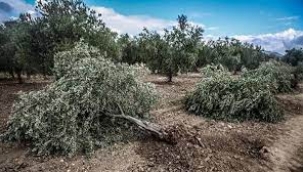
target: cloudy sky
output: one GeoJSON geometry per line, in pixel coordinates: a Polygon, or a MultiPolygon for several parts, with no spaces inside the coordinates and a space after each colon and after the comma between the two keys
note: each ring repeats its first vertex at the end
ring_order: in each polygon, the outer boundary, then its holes
{"type": "MultiPolygon", "coordinates": [[[[100,13],[107,26],[120,33],[128,33],[134,35],[138,34],[144,27],[154,30],[160,31],[164,28],[169,27],[175,23],[176,16],[179,14],[186,14],[192,23],[202,26],[205,30],[204,37],[208,39],[227,36],[236,38],[244,42],[251,42],[262,46],[267,50],[283,53],[286,49],[303,46],[303,1],[301,0],[203,0],[141,0],[85,0],[86,4],[100,13]]],[[[35,0],[0,0],[0,21],[16,17],[21,12],[34,12],[34,8],[35,0]]]]}

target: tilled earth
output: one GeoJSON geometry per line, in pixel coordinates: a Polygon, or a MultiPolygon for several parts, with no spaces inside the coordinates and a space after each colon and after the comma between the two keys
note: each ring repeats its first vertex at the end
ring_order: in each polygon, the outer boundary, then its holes
{"type": "MultiPolygon", "coordinates": [[[[281,171],[290,171],[297,172],[302,171],[303,139],[302,135],[303,131],[303,116],[302,112],[303,104],[303,93],[298,93],[290,95],[279,95],[279,99],[287,114],[286,120],[276,124],[249,122],[238,123],[220,122],[206,119],[189,114],[184,109],[182,105],[182,100],[188,91],[193,90],[196,83],[202,78],[199,74],[189,74],[176,77],[173,84],[167,84],[164,77],[156,75],[148,75],[145,81],[154,83],[161,97],[160,101],[151,112],[152,122],[156,123],[164,127],[175,138],[175,144],[169,144],[152,138],[147,136],[141,139],[124,143],[119,143],[107,148],[96,150],[93,156],[89,158],[79,155],[72,158],[60,157],[56,156],[50,157],[36,157],[30,154],[26,145],[0,143],[0,171],[63,171],[67,172],[82,171],[158,171],[224,171],[229,172],[233,171],[254,172],[281,171]]],[[[17,84],[12,81],[8,82],[0,81],[0,133],[5,131],[5,124],[8,118],[12,104],[20,90],[27,91],[40,89],[48,83],[46,82],[31,82],[24,84],[17,84]]]]}

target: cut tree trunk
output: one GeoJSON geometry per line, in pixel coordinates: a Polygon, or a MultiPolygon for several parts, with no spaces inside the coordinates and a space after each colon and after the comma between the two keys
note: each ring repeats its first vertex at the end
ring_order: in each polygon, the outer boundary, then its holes
{"type": "Polygon", "coordinates": [[[141,120],[130,116],[124,115],[108,115],[110,114],[106,115],[115,118],[120,118],[128,121],[136,125],[143,131],[149,133],[158,139],[162,141],[164,141],[170,144],[174,144],[174,140],[170,138],[172,137],[166,132],[164,128],[154,123],[153,123],[146,121],[141,120]]]}

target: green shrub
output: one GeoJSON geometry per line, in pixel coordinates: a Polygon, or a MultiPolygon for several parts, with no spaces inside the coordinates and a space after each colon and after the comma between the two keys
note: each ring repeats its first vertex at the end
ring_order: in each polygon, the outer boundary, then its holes
{"type": "Polygon", "coordinates": [[[299,63],[296,67],[294,71],[295,76],[296,74],[296,79],[299,81],[303,81],[303,63],[299,63]]]}
{"type": "Polygon", "coordinates": [[[203,79],[197,86],[196,90],[188,95],[185,102],[185,106],[188,111],[198,115],[220,120],[254,120],[270,122],[274,122],[282,118],[282,111],[278,108],[276,100],[267,83],[264,83],[262,79],[256,78],[244,78],[234,79],[224,72],[223,73],[219,66],[217,73],[213,72],[211,77],[203,79]]]}
{"type": "Polygon", "coordinates": [[[275,61],[270,61],[265,63],[264,63],[258,68],[257,69],[248,71],[243,74],[243,77],[248,78],[253,78],[261,80],[268,83],[271,87],[272,92],[277,93],[281,93],[292,92],[293,90],[296,86],[296,81],[293,74],[293,68],[287,64],[275,61]]]}
{"type": "Polygon", "coordinates": [[[139,118],[144,118],[155,101],[156,96],[153,86],[147,83],[141,82],[138,78],[138,71],[136,67],[123,64],[115,64],[97,55],[91,56],[96,53],[86,45],[81,46],[79,45],[70,51],[61,53],[56,56],[61,58],[60,61],[65,61],[59,68],[58,64],[55,68],[58,80],[51,84],[41,91],[34,91],[20,95],[18,100],[14,103],[13,110],[13,114],[9,120],[9,126],[8,130],[1,138],[7,141],[12,141],[29,142],[33,149],[31,150],[39,155],[46,155],[54,153],[69,155],[73,155],[77,152],[82,152],[91,153],[95,148],[109,144],[114,141],[121,140],[124,133],[131,132],[132,125],[118,119],[110,117],[111,114],[120,114],[123,112],[127,115],[139,118]]]}

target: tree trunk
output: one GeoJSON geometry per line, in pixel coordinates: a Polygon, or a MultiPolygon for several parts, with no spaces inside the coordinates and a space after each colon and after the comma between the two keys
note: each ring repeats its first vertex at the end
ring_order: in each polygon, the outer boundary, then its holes
{"type": "Polygon", "coordinates": [[[169,72],[168,75],[168,82],[172,82],[173,73],[171,72],[169,72]]]}
{"type": "Polygon", "coordinates": [[[43,73],[43,79],[46,80],[47,80],[47,77],[45,73],[43,73]]]}
{"type": "Polygon", "coordinates": [[[44,63],[43,66],[43,79],[46,80],[47,79],[46,74],[46,69],[44,63]]]}
{"type": "Polygon", "coordinates": [[[45,60],[43,57],[42,66],[43,79],[46,80],[47,79],[46,74],[46,67],[45,60]]]}
{"type": "Polygon", "coordinates": [[[11,69],[10,72],[9,72],[13,80],[14,79],[15,79],[14,73],[11,69]]]}
{"type": "Polygon", "coordinates": [[[297,89],[298,87],[299,82],[298,75],[296,74],[294,74],[294,77],[291,81],[291,86],[293,89],[297,89]]]}
{"type": "Polygon", "coordinates": [[[28,72],[26,72],[27,79],[29,80],[31,78],[31,74],[28,72]]]}
{"type": "Polygon", "coordinates": [[[24,83],[23,82],[21,74],[21,71],[17,71],[16,74],[17,72],[18,83],[20,84],[24,83]]]}
{"type": "Polygon", "coordinates": [[[199,72],[199,71],[198,67],[194,67],[193,72],[199,72]]]}

